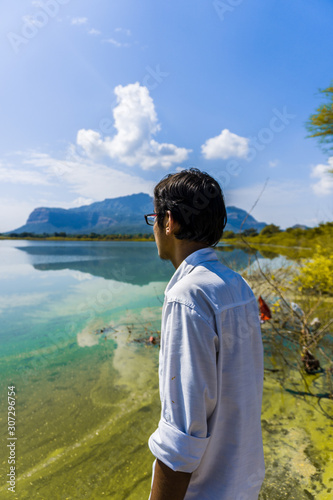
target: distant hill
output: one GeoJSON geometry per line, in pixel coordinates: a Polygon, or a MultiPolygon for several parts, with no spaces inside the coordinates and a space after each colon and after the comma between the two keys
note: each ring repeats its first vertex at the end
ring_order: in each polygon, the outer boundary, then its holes
{"type": "MultiPolygon", "coordinates": [[[[99,234],[133,234],[150,232],[152,230],[146,224],[143,217],[144,214],[153,212],[153,199],[148,194],[140,193],[110,199],[71,209],[52,208],[44,207],[36,208],[29,216],[26,224],[12,231],[9,231],[3,234],[20,233],[27,232],[37,234],[60,232],[65,232],[69,234],[88,234],[92,232],[99,234]]],[[[239,231],[241,225],[248,212],[232,206],[227,208],[228,223],[225,230],[239,231]]],[[[250,214],[241,229],[254,228],[259,231],[268,224],[257,222],[250,214]]]]}
{"type": "Polygon", "coordinates": [[[293,229],[301,229],[305,230],[310,228],[309,227],[305,225],[300,224],[296,224],[290,227],[293,229]]]}
{"type": "Polygon", "coordinates": [[[88,234],[92,232],[103,234],[115,234],[119,233],[132,234],[143,232],[147,232],[148,227],[142,215],[153,212],[153,206],[152,199],[148,194],[140,193],[127,196],[109,199],[75,208],[70,209],[52,208],[43,207],[35,209],[29,216],[26,224],[8,233],[32,232],[38,234],[60,232],[65,232],[68,234],[88,234]]]}
{"type": "MultiPolygon", "coordinates": [[[[239,232],[241,225],[243,221],[247,215],[247,212],[234,206],[228,206],[227,209],[227,217],[228,221],[224,231],[229,230],[236,232],[239,232]]],[[[257,229],[258,233],[264,228],[267,224],[263,222],[257,222],[255,218],[249,215],[246,220],[242,227],[242,231],[252,228],[257,229]]]]}

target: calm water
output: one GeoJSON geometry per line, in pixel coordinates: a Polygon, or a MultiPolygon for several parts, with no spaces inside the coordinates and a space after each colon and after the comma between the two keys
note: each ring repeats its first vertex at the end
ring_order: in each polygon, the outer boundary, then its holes
{"type": "MultiPolygon", "coordinates": [[[[8,450],[4,444],[8,436],[6,403],[1,405],[0,433],[2,446],[0,454],[1,475],[0,498],[35,499],[100,499],[104,498],[141,500],[148,498],[153,458],[147,446],[147,440],[159,420],[158,378],[158,346],[147,343],[149,335],[159,333],[164,288],[174,271],[172,264],[159,260],[154,242],[81,242],[19,241],[0,241],[0,335],[1,357],[0,365],[1,401],[5,401],[8,384],[16,386],[16,493],[8,492],[6,482],[8,450]]],[[[252,263],[251,257],[241,250],[221,249],[217,251],[218,259],[239,271],[252,263]]],[[[278,256],[270,261],[279,268],[286,259],[278,256]]],[[[272,413],[272,404],[266,411],[272,413]]]]}

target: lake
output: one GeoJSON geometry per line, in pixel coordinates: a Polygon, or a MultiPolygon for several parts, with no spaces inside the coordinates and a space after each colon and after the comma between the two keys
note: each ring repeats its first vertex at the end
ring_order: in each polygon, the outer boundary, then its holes
{"type": "MultiPolygon", "coordinates": [[[[148,437],[156,428],[160,412],[158,388],[158,346],[149,343],[149,336],[159,334],[164,288],[175,270],[170,262],[160,261],[154,242],[68,242],[13,240],[2,240],[0,244],[0,281],[1,359],[0,363],[1,401],[6,400],[7,386],[15,386],[16,400],[16,493],[8,492],[5,478],[9,470],[8,449],[1,448],[1,471],[0,498],[35,499],[90,499],[141,500],[148,498],[153,458],[147,446],[148,437]]],[[[282,408],[295,410],[297,406],[290,395],[282,395],[271,378],[266,384],[266,392],[264,422],[270,434],[277,410],[282,416],[282,408]],[[274,392],[277,407],[267,403],[274,392]]],[[[216,252],[220,261],[239,271],[252,264],[254,257],[241,250],[220,245],[216,252]]],[[[6,442],[8,436],[6,403],[1,406],[1,443],[6,442]]],[[[268,259],[258,254],[259,259],[280,268],[288,260],[280,256],[268,259]]],[[[313,498],[299,495],[295,486],[293,496],[269,496],[269,500],[288,498],[313,498]]],[[[303,430],[297,430],[295,438],[303,442],[312,438],[303,430]]],[[[308,478],[315,473],[315,465],[307,464],[308,478]]],[[[295,465],[300,458],[295,451],[295,465]]]]}

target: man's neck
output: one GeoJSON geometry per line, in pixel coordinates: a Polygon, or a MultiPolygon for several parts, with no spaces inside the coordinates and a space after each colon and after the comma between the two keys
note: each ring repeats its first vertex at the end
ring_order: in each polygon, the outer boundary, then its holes
{"type": "Polygon", "coordinates": [[[186,257],[187,257],[194,252],[200,249],[204,248],[208,248],[208,245],[202,243],[194,242],[184,242],[184,240],[179,240],[175,246],[173,254],[170,259],[175,268],[177,269],[186,257]]]}

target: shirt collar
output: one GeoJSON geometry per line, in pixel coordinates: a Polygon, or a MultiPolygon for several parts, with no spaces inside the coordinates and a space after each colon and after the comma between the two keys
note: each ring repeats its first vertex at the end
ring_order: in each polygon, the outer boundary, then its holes
{"type": "Polygon", "coordinates": [[[194,252],[190,254],[184,259],[180,265],[175,271],[168,284],[165,290],[165,294],[183,277],[191,272],[193,268],[200,264],[204,262],[213,261],[217,261],[218,259],[214,250],[210,247],[205,247],[194,252]]]}

